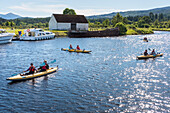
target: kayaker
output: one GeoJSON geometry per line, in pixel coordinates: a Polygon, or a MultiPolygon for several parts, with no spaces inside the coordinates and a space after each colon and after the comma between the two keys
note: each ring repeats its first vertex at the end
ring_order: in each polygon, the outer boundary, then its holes
{"type": "Polygon", "coordinates": [[[48,65],[46,60],[44,60],[44,66],[42,66],[40,72],[47,71],[45,70],[49,69],[49,65],[48,65]]]}
{"type": "Polygon", "coordinates": [[[25,74],[25,75],[34,74],[34,73],[36,70],[34,66],[33,67],[33,63],[29,64],[32,65],[25,71],[24,72],[28,71],[30,72],[25,74]]]}
{"type": "Polygon", "coordinates": [[[156,55],[156,53],[154,49],[153,49],[151,53],[149,54],[152,55],[156,55]]]}
{"type": "Polygon", "coordinates": [[[144,40],[147,40],[147,37],[144,37],[144,40]]]}
{"type": "Polygon", "coordinates": [[[144,55],[147,56],[148,55],[147,50],[145,50],[144,55]]]}
{"type": "Polygon", "coordinates": [[[72,45],[70,43],[69,49],[73,49],[72,45]]]}
{"type": "Polygon", "coordinates": [[[76,49],[79,50],[80,50],[80,48],[78,44],[76,49]]]}

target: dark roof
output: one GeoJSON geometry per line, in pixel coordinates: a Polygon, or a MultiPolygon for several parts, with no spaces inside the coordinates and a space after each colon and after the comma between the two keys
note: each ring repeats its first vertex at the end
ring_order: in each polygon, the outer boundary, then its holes
{"type": "Polygon", "coordinates": [[[85,16],[83,15],[69,15],[57,14],[53,14],[57,22],[70,23],[88,23],[88,22],[85,16]]]}

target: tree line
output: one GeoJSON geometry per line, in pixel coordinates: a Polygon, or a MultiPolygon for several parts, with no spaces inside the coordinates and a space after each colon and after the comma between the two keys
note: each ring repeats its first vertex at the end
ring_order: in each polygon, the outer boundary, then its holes
{"type": "Polygon", "coordinates": [[[18,29],[33,28],[48,28],[48,23],[50,19],[50,17],[46,17],[48,18],[21,18],[9,20],[7,20],[0,18],[0,27],[5,27],[3,28],[8,27],[18,29]]]}
{"type": "Polygon", "coordinates": [[[106,18],[96,19],[88,19],[89,23],[89,26],[92,27],[114,27],[116,24],[117,23],[121,22],[126,25],[130,25],[135,27],[144,28],[150,28],[148,27],[157,28],[170,28],[170,16],[163,15],[162,13],[158,14],[154,14],[151,12],[147,15],[149,16],[132,16],[124,17],[119,14],[121,13],[117,13],[114,17],[113,15],[113,18],[109,18],[105,19],[106,18]]]}
{"type": "MultiPolygon", "coordinates": [[[[162,13],[155,14],[151,12],[147,15],[149,16],[132,16],[124,17],[118,13],[114,16],[111,18],[106,18],[92,19],[88,19],[89,24],[89,28],[113,28],[118,26],[119,25],[124,26],[127,28],[125,29],[130,28],[134,29],[137,28],[170,28],[170,16],[165,15],[162,13]]],[[[22,18],[10,20],[7,20],[0,18],[0,27],[7,27],[24,29],[27,28],[48,28],[49,24],[50,17],[46,17],[48,18],[22,18]]],[[[76,13],[73,9],[65,8],[67,9],[63,10],[63,14],[70,15],[76,15],[76,13]]]]}

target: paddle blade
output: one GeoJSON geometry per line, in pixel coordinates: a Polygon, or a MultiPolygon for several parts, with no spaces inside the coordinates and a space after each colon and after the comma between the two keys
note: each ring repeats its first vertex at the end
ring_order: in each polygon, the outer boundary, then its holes
{"type": "Polygon", "coordinates": [[[56,62],[56,59],[54,59],[54,60],[49,63],[52,63],[56,62]]]}
{"type": "Polygon", "coordinates": [[[44,66],[45,65],[44,61],[41,65],[40,63],[40,66],[44,66]]]}

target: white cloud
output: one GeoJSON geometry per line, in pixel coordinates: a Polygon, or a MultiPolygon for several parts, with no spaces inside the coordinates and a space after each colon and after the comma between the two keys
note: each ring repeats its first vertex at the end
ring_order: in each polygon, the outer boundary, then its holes
{"type": "Polygon", "coordinates": [[[61,4],[53,5],[47,5],[49,4],[45,5],[37,5],[36,3],[36,5],[32,3],[26,3],[25,5],[25,3],[20,5],[8,7],[11,9],[17,12],[23,12],[25,13],[21,15],[35,17],[41,16],[41,17],[49,15],[47,16],[49,16],[53,13],[62,13],[63,10],[67,7],[69,6],[61,4]],[[31,13],[33,14],[31,16],[30,14],[28,15],[26,14],[31,13]]]}
{"type": "Polygon", "coordinates": [[[44,17],[51,16],[52,12],[53,13],[63,14],[62,13],[65,8],[71,8],[75,10],[77,14],[88,16],[95,15],[106,14],[114,12],[126,11],[128,10],[123,10],[107,9],[76,9],[64,4],[58,4],[54,5],[46,4],[28,3],[23,3],[20,5],[8,7],[11,9],[16,13],[22,16],[29,17],[44,17]],[[20,13],[22,14],[19,14],[20,13]]]}

